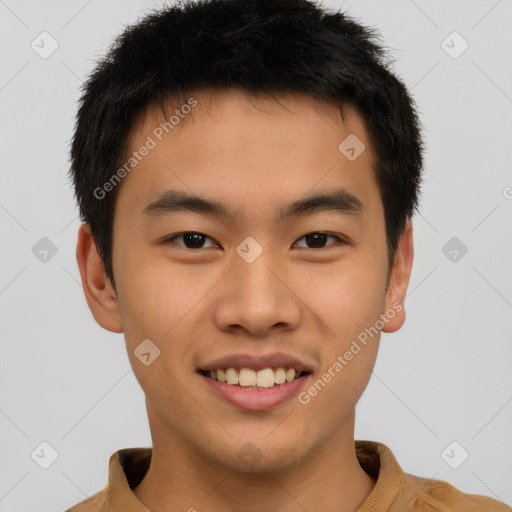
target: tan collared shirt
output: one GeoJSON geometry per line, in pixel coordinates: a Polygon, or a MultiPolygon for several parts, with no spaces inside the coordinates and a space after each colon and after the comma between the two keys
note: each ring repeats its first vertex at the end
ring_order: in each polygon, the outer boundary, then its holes
{"type": "MultiPolygon", "coordinates": [[[[355,441],[357,458],[366,473],[376,480],[375,487],[357,512],[512,512],[512,508],[496,500],[482,496],[463,493],[445,481],[428,479],[411,475],[403,471],[389,448],[383,444],[370,441],[355,441]]],[[[71,508],[65,512],[150,512],[143,503],[139,501],[131,489],[135,488],[142,480],[150,464],[152,452],[152,448],[131,448],[119,450],[110,457],[108,485],[101,491],[71,508]]]]}

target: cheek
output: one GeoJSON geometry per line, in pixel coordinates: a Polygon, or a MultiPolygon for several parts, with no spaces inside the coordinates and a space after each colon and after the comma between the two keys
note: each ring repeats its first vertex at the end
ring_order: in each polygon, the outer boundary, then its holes
{"type": "Polygon", "coordinates": [[[333,405],[337,403],[355,403],[367,385],[377,355],[380,336],[380,315],[384,312],[385,298],[385,265],[370,264],[370,260],[364,261],[363,257],[355,259],[350,266],[347,262],[333,271],[332,267],[324,272],[315,270],[302,288],[304,295],[307,299],[308,305],[317,315],[325,332],[325,338],[321,346],[323,365],[323,372],[331,371],[326,377],[330,391],[324,394],[324,399],[333,405]]]}
{"type": "Polygon", "coordinates": [[[316,274],[316,278],[310,282],[309,295],[311,309],[317,313],[323,325],[329,328],[320,346],[322,365],[320,372],[302,397],[306,415],[313,421],[321,415],[325,432],[335,432],[352,413],[354,408],[369,382],[376,359],[380,340],[380,330],[374,328],[384,308],[385,284],[381,272],[353,265],[350,270],[342,271],[324,276],[316,274]]]}
{"type": "Polygon", "coordinates": [[[129,258],[125,258],[118,267],[119,271],[120,306],[123,326],[128,326],[128,331],[138,336],[148,337],[152,336],[156,339],[166,338],[175,325],[185,316],[201,293],[206,293],[208,283],[204,282],[191,271],[183,271],[183,268],[173,267],[169,262],[143,251],[138,254],[131,254],[129,258]]]}
{"type": "Polygon", "coordinates": [[[188,338],[194,327],[190,312],[197,299],[190,286],[184,286],[183,277],[178,273],[172,274],[146,258],[135,259],[124,264],[123,272],[119,272],[119,298],[120,312],[128,356],[135,375],[141,387],[149,398],[171,402],[176,401],[179,394],[175,396],[172,391],[179,387],[179,370],[183,370],[183,362],[187,360],[186,353],[191,348],[182,341],[188,338]],[[148,357],[143,355],[149,353],[148,357]]]}
{"type": "Polygon", "coordinates": [[[362,329],[374,324],[383,309],[385,301],[385,285],[386,281],[385,266],[361,255],[335,264],[327,265],[316,265],[302,271],[296,278],[295,290],[301,290],[298,294],[321,320],[330,328],[329,337],[340,342],[346,341],[350,338],[357,335],[362,329]]]}

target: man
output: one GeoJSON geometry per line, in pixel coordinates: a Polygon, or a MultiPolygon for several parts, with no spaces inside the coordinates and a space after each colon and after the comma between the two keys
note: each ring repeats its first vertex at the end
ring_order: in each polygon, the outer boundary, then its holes
{"type": "Polygon", "coordinates": [[[412,217],[417,205],[422,166],[422,142],[414,104],[402,83],[389,70],[373,33],[341,13],[328,13],[308,0],[212,0],[166,8],[127,28],[84,86],[72,148],[72,176],[82,219],[77,246],[77,259],[87,302],[96,321],[107,330],[124,334],[132,368],[145,394],[153,448],[126,448],[111,455],[108,486],[69,511],[259,511],[505,511],[511,508],[492,499],[463,493],[445,482],[416,477],[403,472],[390,450],[381,443],[354,440],[355,407],[368,383],[378,351],[380,332],[396,332],[405,321],[404,303],[413,261],[412,217]]]}

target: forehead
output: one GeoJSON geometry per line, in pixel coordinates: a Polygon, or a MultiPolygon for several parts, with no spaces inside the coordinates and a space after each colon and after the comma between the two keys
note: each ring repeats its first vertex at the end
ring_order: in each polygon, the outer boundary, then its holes
{"type": "Polygon", "coordinates": [[[183,100],[168,100],[164,111],[155,106],[146,109],[137,120],[129,140],[126,159],[146,146],[151,147],[122,184],[132,203],[142,208],[165,190],[178,188],[194,195],[223,198],[242,208],[253,204],[260,213],[265,206],[276,202],[289,203],[284,197],[300,198],[315,187],[323,189],[345,187],[364,202],[378,192],[374,175],[374,160],[364,120],[352,105],[344,104],[341,109],[335,101],[321,101],[304,94],[291,94],[276,96],[250,96],[236,90],[196,91],[183,100]],[[346,140],[360,142],[366,149],[355,159],[351,160],[342,152],[346,140]]]}
{"type": "MultiPolygon", "coordinates": [[[[308,94],[291,93],[279,94],[248,94],[236,89],[231,88],[216,91],[205,89],[199,89],[179,98],[169,97],[160,106],[154,103],[143,109],[135,119],[126,146],[131,150],[136,149],[149,134],[160,143],[162,138],[169,139],[172,134],[176,141],[189,137],[191,131],[198,133],[208,130],[211,136],[201,140],[201,144],[206,147],[210,141],[229,131],[236,125],[236,140],[230,132],[230,139],[238,142],[245,137],[248,144],[255,144],[259,141],[246,138],[257,133],[260,139],[266,135],[273,138],[275,143],[283,142],[289,146],[294,136],[298,145],[302,136],[315,138],[315,134],[324,138],[328,130],[337,138],[344,132],[359,134],[364,138],[368,139],[367,127],[357,107],[352,103],[316,98],[308,94]],[[215,132],[210,131],[215,124],[215,132]],[[286,132],[281,131],[283,127],[287,128],[286,132]]],[[[189,138],[188,142],[194,142],[189,138]]]]}

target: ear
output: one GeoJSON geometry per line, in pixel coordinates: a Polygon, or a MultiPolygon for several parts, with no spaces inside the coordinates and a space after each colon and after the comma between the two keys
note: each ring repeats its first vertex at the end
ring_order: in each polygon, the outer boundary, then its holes
{"type": "Polygon", "coordinates": [[[394,332],[400,329],[405,321],[405,308],[404,304],[407,290],[412,269],[414,251],[413,244],[413,230],[411,221],[408,220],[400,239],[391,270],[388,288],[386,292],[385,309],[385,313],[388,319],[383,328],[383,332],[394,332]]]}
{"type": "Polygon", "coordinates": [[[121,321],[118,309],[117,296],[111,284],[110,279],[106,276],[104,264],[97,251],[96,244],[92,235],[89,224],[84,223],[80,227],[78,233],[78,238],[76,250],[76,256],[84,292],[88,305],[95,319],[100,326],[107,330],[117,333],[123,332],[121,321]]]}

